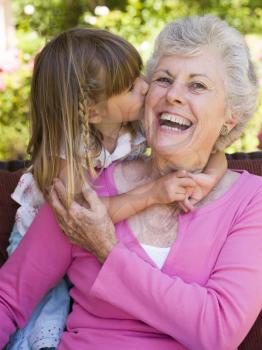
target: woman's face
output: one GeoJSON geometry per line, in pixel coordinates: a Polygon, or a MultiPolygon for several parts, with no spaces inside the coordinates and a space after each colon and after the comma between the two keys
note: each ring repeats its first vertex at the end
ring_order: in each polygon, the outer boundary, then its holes
{"type": "Polygon", "coordinates": [[[225,78],[224,68],[222,63],[215,53],[208,49],[204,52],[194,57],[184,57],[175,55],[162,57],[152,77],[148,94],[146,98],[145,117],[147,139],[155,155],[178,167],[182,167],[189,170],[201,169],[205,166],[213,147],[218,137],[223,124],[228,125],[229,130],[234,126],[230,124],[230,114],[226,108],[224,76],[225,78]]]}

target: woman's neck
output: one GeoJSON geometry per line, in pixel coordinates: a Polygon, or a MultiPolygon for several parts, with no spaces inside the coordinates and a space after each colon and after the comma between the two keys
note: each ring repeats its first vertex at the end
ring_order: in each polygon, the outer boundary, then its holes
{"type": "Polygon", "coordinates": [[[151,161],[150,163],[151,167],[150,172],[151,172],[153,177],[157,178],[161,176],[166,175],[174,171],[183,170],[185,170],[192,173],[198,173],[202,171],[204,167],[203,165],[202,169],[200,166],[191,165],[187,164],[186,160],[181,164],[170,162],[164,159],[152,155],[151,161]]]}

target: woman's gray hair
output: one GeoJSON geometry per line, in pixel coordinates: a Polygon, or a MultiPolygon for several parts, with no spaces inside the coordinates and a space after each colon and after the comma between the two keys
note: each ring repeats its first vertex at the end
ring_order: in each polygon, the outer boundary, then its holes
{"type": "Polygon", "coordinates": [[[217,150],[223,150],[239,138],[247,123],[255,111],[258,92],[258,83],[253,64],[250,58],[249,50],[242,35],[235,29],[229,26],[226,22],[215,16],[212,15],[196,16],[182,18],[168,24],[164,28],[160,33],[156,40],[153,53],[147,64],[147,74],[150,79],[159,62],[162,57],[172,55],[193,56],[201,53],[204,48],[213,47],[220,56],[225,68],[225,84],[227,105],[230,109],[232,114],[237,118],[237,125],[225,136],[220,136],[217,141],[214,148],[217,150]]]}

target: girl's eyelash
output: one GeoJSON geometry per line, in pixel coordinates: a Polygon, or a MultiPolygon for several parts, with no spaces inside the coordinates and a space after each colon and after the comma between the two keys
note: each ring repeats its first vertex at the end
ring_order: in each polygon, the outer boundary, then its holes
{"type": "Polygon", "coordinates": [[[128,90],[128,92],[132,91],[135,85],[134,83],[133,83],[128,90]]]}

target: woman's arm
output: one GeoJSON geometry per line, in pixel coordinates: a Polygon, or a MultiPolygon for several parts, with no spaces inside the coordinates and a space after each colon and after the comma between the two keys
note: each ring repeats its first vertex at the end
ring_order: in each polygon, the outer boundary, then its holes
{"type": "Polygon", "coordinates": [[[262,207],[262,189],[259,190],[244,212],[234,225],[217,259],[214,263],[214,267],[207,282],[203,285],[195,283],[187,283],[177,276],[171,277],[144,261],[120,243],[115,246],[107,258],[94,284],[91,292],[95,296],[124,310],[144,322],[174,338],[188,348],[196,350],[206,350],[215,349],[224,350],[237,348],[251,327],[261,309],[262,303],[262,207]]]}
{"type": "Polygon", "coordinates": [[[64,275],[71,261],[71,245],[67,239],[61,232],[54,215],[51,209],[46,205],[44,205],[29,229],[26,235],[16,250],[0,270],[0,349],[4,346],[8,340],[10,335],[15,331],[16,327],[24,327],[34,308],[48,290],[54,286],[64,275]]]}
{"type": "MultiPolygon", "coordinates": [[[[227,239],[223,245],[219,256],[215,255],[211,263],[214,267],[206,284],[188,283],[178,276],[169,276],[143,260],[120,243],[117,244],[115,236],[107,229],[106,225],[99,230],[89,231],[89,224],[86,220],[90,210],[75,204],[72,209],[72,217],[77,224],[77,233],[82,232],[87,250],[90,243],[87,238],[91,237],[92,251],[104,264],[92,288],[92,292],[95,296],[120,308],[129,313],[138,319],[171,336],[189,348],[196,350],[204,350],[217,349],[224,350],[236,348],[245,336],[260,311],[262,303],[262,241],[262,221],[261,217],[262,207],[262,188],[252,184],[252,193],[255,192],[244,212],[227,235],[227,239]]],[[[91,189],[89,193],[91,202],[97,203],[94,208],[99,209],[98,203],[102,204],[91,189]],[[93,201],[92,195],[98,200],[93,201]]],[[[199,231],[208,230],[208,221],[206,227],[200,226],[199,231]]],[[[108,220],[107,214],[102,222],[108,220]]],[[[220,212],[222,221],[224,214],[220,212]]]]}

